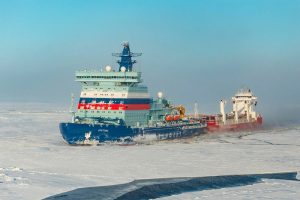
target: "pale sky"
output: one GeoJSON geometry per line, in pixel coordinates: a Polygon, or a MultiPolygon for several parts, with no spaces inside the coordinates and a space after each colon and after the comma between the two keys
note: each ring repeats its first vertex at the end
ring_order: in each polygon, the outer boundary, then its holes
{"type": "Polygon", "coordinates": [[[77,0],[13,1],[0,1],[0,102],[48,102],[68,104],[72,91],[77,97],[80,92],[79,84],[73,81],[75,69],[88,68],[100,69],[107,65],[118,66],[110,53],[122,51],[121,41],[129,41],[133,52],[142,52],[143,56],[138,58],[136,68],[142,71],[144,82],[154,97],[158,91],[163,91],[168,98],[177,104],[185,104],[188,110],[192,110],[194,102],[198,102],[200,112],[218,112],[218,101],[222,98],[229,98],[241,87],[250,87],[259,98],[258,110],[268,116],[281,115],[287,117],[294,115],[299,118],[300,100],[300,0],[201,0],[197,1],[179,0],[160,1],[156,0],[115,0],[109,1],[77,0]]]}

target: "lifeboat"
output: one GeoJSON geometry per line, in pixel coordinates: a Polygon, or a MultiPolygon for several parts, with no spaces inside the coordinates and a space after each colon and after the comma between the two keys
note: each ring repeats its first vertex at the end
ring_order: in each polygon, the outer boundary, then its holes
{"type": "Polygon", "coordinates": [[[173,120],[176,121],[180,119],[181,118],[180,115],[174,115],[173,120]]]}
{"type": "Polygon", "coordinates": [[[168,121],[173,121],[174,119],[173,115],[166,115],[165,120],[168,121]]]}

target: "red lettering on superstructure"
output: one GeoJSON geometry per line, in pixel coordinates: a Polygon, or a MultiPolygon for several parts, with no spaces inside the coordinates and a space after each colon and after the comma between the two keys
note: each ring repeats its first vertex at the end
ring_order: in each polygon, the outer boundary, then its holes
{"type": "Polygon", "coordinates": [[[78,109],[91,110],[149,110],[150,108],[150,104],[100,104],[102,103],[91,104],[79,103],[78,105],[78,109]]]}

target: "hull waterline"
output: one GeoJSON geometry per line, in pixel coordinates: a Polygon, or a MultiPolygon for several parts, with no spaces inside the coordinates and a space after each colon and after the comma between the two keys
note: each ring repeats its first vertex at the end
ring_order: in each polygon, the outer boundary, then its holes
{"type": "Polygon", "coordinates": [[[79,144],[101,143],[112,142],[120,142],[122,143],[127,142],[131,142],[135,140],[135,138],[151,138],[155,140],[172,139],[179,138],[196,136],[202,134],[206,132],[206,127],[200,124],[180,125],[176,125],[160,127],[153,127],[135,128],[124,126],[109,125],[89,124],[64,123],[60,123],[60,131],[63,138],[67,143],[72,145],[79,144]]]}

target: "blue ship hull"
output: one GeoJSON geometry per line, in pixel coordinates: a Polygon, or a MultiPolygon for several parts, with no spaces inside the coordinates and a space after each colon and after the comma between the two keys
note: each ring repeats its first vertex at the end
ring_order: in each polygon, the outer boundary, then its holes
{"type": "Polygon", "coordinates": [[[135,128],[126,126],[119,125],[101,124],[90,124],[68,123],[59,123],[60,131],[65,141],[69,144],[75,145],[76,144],[89,144],[89,142],[103,143],[108,142],[128,142],[132,141],[137,137],[145,137],[145,138],[149,136],[160,140],[165,139],[172,139],[186,137],[190,137],[202,134],[206,132],[206,127],[202,124],[198,123],[190,124],[178,124],[166,126],[154,127],[139,127],[135,128]]]}

